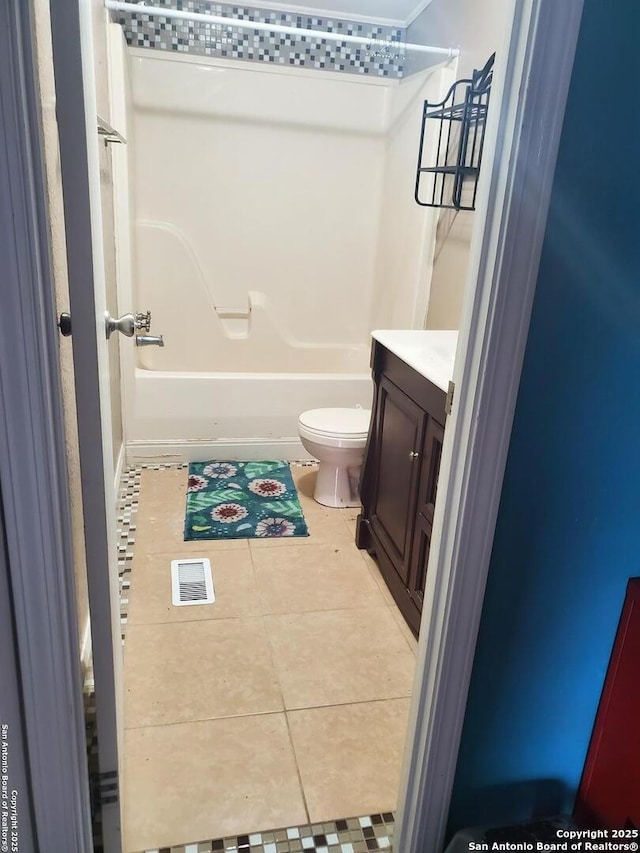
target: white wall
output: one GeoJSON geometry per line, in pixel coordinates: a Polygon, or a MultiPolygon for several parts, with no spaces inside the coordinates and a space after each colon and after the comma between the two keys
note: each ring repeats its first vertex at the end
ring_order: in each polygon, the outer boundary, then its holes
{"type": "Polygon", "coordinates": [[[465,287],[474,217],[474,213],[469,211],[442,210],[439,217],[433,263],[430,296],[425,328],[432,329],[458,329],[465,287]]]}
{"type": "Polygon", "coordinates": [[[378,237],[376,273],[371,320],[372,328],[421,328],[424,324],[429,296],[431,270],[438,210],[418,206],[414,199],[414,190],[418,148],[424,100],[438,101],[443,95],[442,88],[445,75],[441,67],[419,73],[404,81],[390,92],[388,127],[385,143],[385,169],[378,237]]]}
{"type": "MultiPolygon", "coordinates": [[[[482,68],[491,54],[500,50],[506,35],[506,29],[510,16],[510,4],[502,0],[433,0],[408,29],[407,39],[411,42],[419,42],[458,47],[460,51],[457,63],[456,78],[469,78],[474,69],[482,68]]],[[[432,329],[458,329],[464,295],[474,213],[465,211],[455,212],[445,210],[440,214],[431,282],[431,290],[426,327],[432,329]]],[[[408,70],[419,67],[419,55],[413,55],[408,70]]]]}
{"type": "Polygon", "coordinates": [[[369,347],[370,319],[384,173],[389,94],[392,86],[339,74],[264,69],[227,61],[160,56],[152,51],[131,51],[131,70],[134,101],[137,307],[152,310],[154,331],[165,335],[165,349],[142,352],[143,365],[161,370],[287,370],[287,361],[304,357],[304,346],[326,348],[317,370],[330,369],[331,348],[369,347]],[[256,294],[251,328],[245,321],[221,323],[213,309],[246,308],[249,291],[256,294]],[[260,344],[252,354],[241,336],[250,332],[260,344]],[[225,330],[240,339],[226,338],[225,330]]]}
{"type": "MultiPolygon", "coordinates": [[[[501,46],[506,26],[511,14],[511,3],[500,0],[433,0],[409,27],[407,33],[407,41],[414,43],[423,43],[458,48],[460,52],[458,59],[458,77],[470,77],[473,70],[482,68],[489,56],[501,46]]],[[[420,54],[411,53],[409,57],[405,74],[419,68],[421,60],[420,54]]]]}

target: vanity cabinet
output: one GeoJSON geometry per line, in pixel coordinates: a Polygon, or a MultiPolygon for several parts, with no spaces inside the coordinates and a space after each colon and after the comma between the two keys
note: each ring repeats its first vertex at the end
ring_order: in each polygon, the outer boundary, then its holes
{"type": "Polygon", "coordinates": [[[417,636],[420,623],[444,430],[446,393],[378,342],[374,340],[371,363],[375,388],[372,416],[361,477],[360,494],[363,509],[357,520],[356,545],[374,556],[389,588],[408,624],[417,636]]]}

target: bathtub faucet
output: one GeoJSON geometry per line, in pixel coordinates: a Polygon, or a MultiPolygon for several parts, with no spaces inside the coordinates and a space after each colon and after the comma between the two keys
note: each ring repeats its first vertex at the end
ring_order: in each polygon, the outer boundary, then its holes
{"type": "Polygon", "coordinates": [[[164,347],[163,335],[156,336],[148,335],[136,335],[135,341],[137,346],[155,346],[164,347]]]}

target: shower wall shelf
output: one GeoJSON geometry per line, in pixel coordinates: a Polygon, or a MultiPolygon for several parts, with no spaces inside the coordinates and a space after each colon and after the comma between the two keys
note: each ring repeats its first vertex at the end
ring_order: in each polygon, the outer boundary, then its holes
{"type": "Polygon", "coordinates": [[[458,80],[452,85],[443,101],[436,103],[424,102],[417,166],[414,199],[420,206],[464,210],[474,210],[483,151],[485,127],[488,108],[495,54],[492,55],[483,68],[472,72],[472,78],[458,80]]]}

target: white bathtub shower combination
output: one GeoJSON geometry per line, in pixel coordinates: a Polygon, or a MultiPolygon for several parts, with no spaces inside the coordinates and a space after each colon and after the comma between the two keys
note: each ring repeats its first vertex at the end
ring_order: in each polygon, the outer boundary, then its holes
{"type": "Polygon", "coordinates": [[[304,458],[297,434],[297,415],[312,407],[370,407],[369,332],[374,327],[421,327],[426,309],[436,217],[413,204],[412,181],[422,99],[439,95],[449,76],[436,69],[403,82],[308,70],[262,67],[238,62],[125,48],[118,26],[112,24],[112,105],[129,141],[115,178],[129,185],[116,192],[120,310],[152,311],[152,334],[164,335],[165,348],[132,349],[130,341],[121,341],[126,439],[130,458],[304,458]]]}

